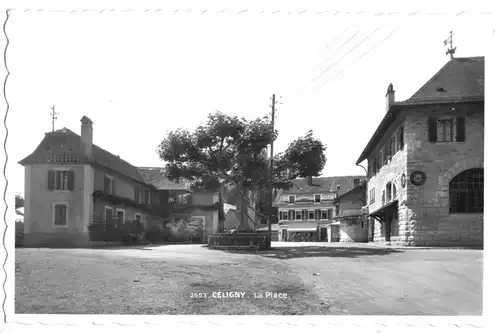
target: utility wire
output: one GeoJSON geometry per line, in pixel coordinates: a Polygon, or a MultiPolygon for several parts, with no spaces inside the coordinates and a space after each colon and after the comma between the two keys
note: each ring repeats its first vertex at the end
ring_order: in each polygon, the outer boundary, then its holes
{"type": "Polygon", "coordinates": [[[352,48],[346,54],[329,66],[320,74],[311,81],[314,82],[316,81],[325,74],[332,68],[350,54],[358,47],[365,42],[370,38],[379,30],[380,30],[380,26],[379,28],[375,29],[371,34],[366,37],[352,48]]]}
{"type": "MultiPolygon", "coordinates": [[[[352,62],[352,63],[345,67],[334,75],[333,77],[337,77],[339,75],[347,69],[348,69],[358,62],[361,59],[376,48],[377,47],[381,45],[399,30],[405,24],[401,24],[398,28],[394,29],[391,33],[378,43],[374,45],[367,51],[362,54],[352,62]]],[[[324,84],[328,83],[330,80],[329,78],[324,84]]]]}

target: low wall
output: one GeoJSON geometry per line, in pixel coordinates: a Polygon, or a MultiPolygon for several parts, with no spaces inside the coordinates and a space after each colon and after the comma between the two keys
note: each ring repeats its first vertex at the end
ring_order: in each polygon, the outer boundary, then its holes
{"type": "Polygon", "coordinates": [[[71,233],[67,232],[51,233],[35,233],[32,232],[24,234],[24,247],[89,247],[89,233],[71,233]]]}
{"type": "Polygon", "coordinates": [[[267,248],[267,243],[268,235],[261,233],[236,233],[232,234],[216,234],[208,236],[208,243],[209,247],[242,247],[255,246],[261,249],[267,248]]]}

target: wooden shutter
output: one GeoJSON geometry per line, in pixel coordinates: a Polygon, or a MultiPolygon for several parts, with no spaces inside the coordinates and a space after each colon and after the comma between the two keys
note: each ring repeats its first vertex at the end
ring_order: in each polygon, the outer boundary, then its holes
{"type": "Polygon", "coordinates": [[[434,117],[429,117],[428,120],[429,142],[436,142],[437,140],[437,125],[436,118],[434,117]]]}
{"type": "Polygon", "coordinates": [[[55,171],[53,170],[49,170],[48,173],[48,188],[51,192],[52,191],[54,190],[55,176],[55,171]]]}
{"type": "Polygon", "coordinates": [[[295,220],[295,211],[293,210],[291,211],[290,212],[291,217],[292,216],[291,220],[295,220]]]}
{"type": "Polygon", "coordinates": [[[288,219],[290,222],[291,218],[291,213],[289,209],[288,211],[288,219]]]}
{"type": "Polygon", "coordinates": [[[465,140],[465,118],[463,117],[458,117],[457,120],[456,124],[457,132],[456,138],[457,142],[464,142],[465,140]]]}
{"type": "Polygon", "coordinates": [[[328,219],[331,219],[333,214],[333,209],[328,209],[328,219]]]}
{"type": "Polygon", "coordinates": [[[74,170],[68,170],[68,189],[69,191],[73,191],[74,189],[74,170]]]}
{"type": "Polygon", "coordinates": [[[317,209],[315,211],[315,219],[318,220],[320,219],[321,215],[321,210],[317,209]]]}
{"type": "Polygon", "coordinates": [[[283,217],[282,211],[279,211],[279,219],[281,222],[282,219],[282,215],[283,217]]]}

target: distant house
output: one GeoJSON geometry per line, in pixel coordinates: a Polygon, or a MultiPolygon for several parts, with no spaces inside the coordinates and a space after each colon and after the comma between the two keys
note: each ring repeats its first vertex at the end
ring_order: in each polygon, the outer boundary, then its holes
{"type": "Polygon", "coordinates": [[[328,225],[328,242],[368,242],[368,228],[367,217],[363,209],[366,204],[366,180],[364,180],[359,183],[357,182],[353,184],[353,188],[338,195],[334,201],[335,209],[335,213],[333,218],[333,222],[328,225]]]}
{"type": "Polygon", "coordinates": [[[387,106],[382,120],[355,164],[368,160],[367,208],[370,219],[369,240],[391,244],[424,246],[445,245],[483,245],[484,173],[484,57],[453,58],[444,66],[408,100],[396,103],[394,87],[390,84],[386,94],[387,106]]]}
{"type": "Polygon", "coordinates": [[[278,226],[278,240],[283,241],[328,241],[332,239],[329,225],[334,221],[334,217],[340,213],[336,211],[335,199],[355,187],[358,187],[361,182],[365,180],[366,176],[348,176],[344,177],[320,177],[316,178],[310,177],[306,179],[297,179],[293,181],[293,188],[280,192],[275,204],[278,208],[279,219],[278,226]]]}
{"type": "Polygon", "coordinates": [[[19,162],[25,169],[25,210],[24,221],[25,245],[42,246],[62,245],[85,246],[89,243],[88,225],[92,222],[102,222],[114,220],[118,222],[129,221],[139,222],[147,229],[157,226],[163,230],[169,226],[169,219],[174,219],[173,223],[185,223],[194,219],[199,224],[197,228],[203,239],[219,228],[218,223],[219,218],[218,195],[213,193],[196,193],[190,194],[186,184],[176,184],[165,179],[160,168],[138,168],[93,143],[93,122],[85,116],[81,120],[81,136],[66,128],[47,133],[34,152],[19,162]],[[172,200],[178,201],[180,210],[172,213],[170,209],[172,200]]]}

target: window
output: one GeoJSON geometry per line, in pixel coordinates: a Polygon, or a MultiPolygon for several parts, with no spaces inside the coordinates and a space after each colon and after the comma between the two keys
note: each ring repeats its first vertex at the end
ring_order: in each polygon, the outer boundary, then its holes
{"type": "Polygon", "coordinates": [[[314,202],[316,203],[320,203],[321,201],[321,195],[319,194],[315,194],[314,197],[314,202]]]}
{"type": "Polygon", "coordinates": [[[372,188],[369,193],[370,203],[371,204],[375,202],[375,188],[372,188]]]}
{"type": "Polygon", "coordinates": [[[61,203],[59,204],[54,204],[53,209],[54,216],[53,217],[53,222],[55,227],[67,226],[68,220],[68,205],[65,203],[61,203]]]}
{"type": "Polygon", "coordinates": [[[49,190],[54,191],[54,190],[59,191],[72,191],[74,188],[74,171],[67,169],[57,169],[53,170],[49,170],[48,177],[48,186],[49,190]]]}
{"type": "Polygon", "coordinates": [[[386,185],[386,189],[385,192],[387,197],[386,201],[388,202],[392,200],[392,195],[391,197],[392,191],[391,192],[392,188],[392,184],[391,183],[387,183],[386,185]]]}
{"type": "Polygon", "coordinates": [[[429,142],[465,142],[465,117],[460,117],[437,119],[434,117],[428,117],[429,142]]]}
{"type": "Polygon", "coordinates": [[[141,195],[141,188],[139,186],[135,186],[134,189],[134,200],[136,203],[140,203],[141,195]]]}
{"type": "Polygon", "coordinates": [[[289,215],[288,211],[282,211],[282,214],[283,220],[287,220],[289,219],[289,215]]]}
{"type": "Polygon", "coordinates": [[[144,222],[143,218],[141,214],[135,214],[135,221],[139,223],[144,226],[145,226],[145,220],[144,222]]]}
{"type": "Polygon", "coordinates": [[[113,187],[113,177],[108,175],[105,175],[104,178],[104,193],[108,195],[114,194],[113,187]]]}
{"type": "Polygon", "coordinates": [[[121,225],[122,224],[124,223],[125,219],[125,212],[124,210],[116,209],[116,214],[117,224],[121,225]]]}
{"type": "Polygon", "coordinates": [[[444,119],[442,120],[437,120],[437,141],[440,142],[455,142],[456,140],[456,119],[444,119]]]}
{"type": "Polygon", "coordinates": [[[384,163],[383,156],[383,150],[382,148],[379,152],[378,161],[378,170],[376,171],[380,170],[384,163]]]}
{"type": "Polygon", "coordinates": [[[484,169],[480,168],[466,170],[459,174],[452,179],[449,184],[449,191],[450,213],[468,213],[483,212],[484,208],[484,169]]]}
{"type": "Polygon", "coordinates": [[[399,149],[402,150],[404,149],[404,126],[401,126],[400,130],[399,131],[399,149]]]}
{"type": "Polygon", "coordinates": [[[396,135],[393,135],[391,138],[391,144],[390,148],[391,152],[391,156],[394,156],[396,153],[396,135]]]}
{"type": "Polygon", "coordinates": [[[112,207],[106,206],[105,207],[105,222],[107,223],[111,223],[113,219],[113,211],[112,207]]]}
{"type": "Polygon", "coordinates": [[[392,198],[395,199],[397,194],[396,185],[394,182],[392,185],[392,198]]]}
{"type": "Polygon", "coordinates": [[[303,218],[303,216],[302,211],[298,210],[300,211],[295,211],[295,219],[298,220],[302,220],[303,218]]]}
{"type": "Polygon", "coordinates": [[[361,221],[361,228],[364,229],[364,221],[361,221]]]}
{"type": "Polygon", "coordinates": [[[381,197],[382,204],[385,204],[386,201],[385,198],[386,200],[385,195],[386,195],[385,190],[382,192],[382,199],[381,197]]]}
{"type": "Polygon", "coordinates": [[[289,197],[289,201],[287,202],[291,203],[295,203],[295,195],[290,195],[289,197]]]}
{"type": "Polygon", "coordinates": [[[328,210],[321,210],[321,220],[327,220],[328,218],[328,210]]]}
{"type": "Polygon", "coordinates": [[[313,210],[309,210],[308,213],[308,220],[315,220],[315,211],[313,210]]]}

